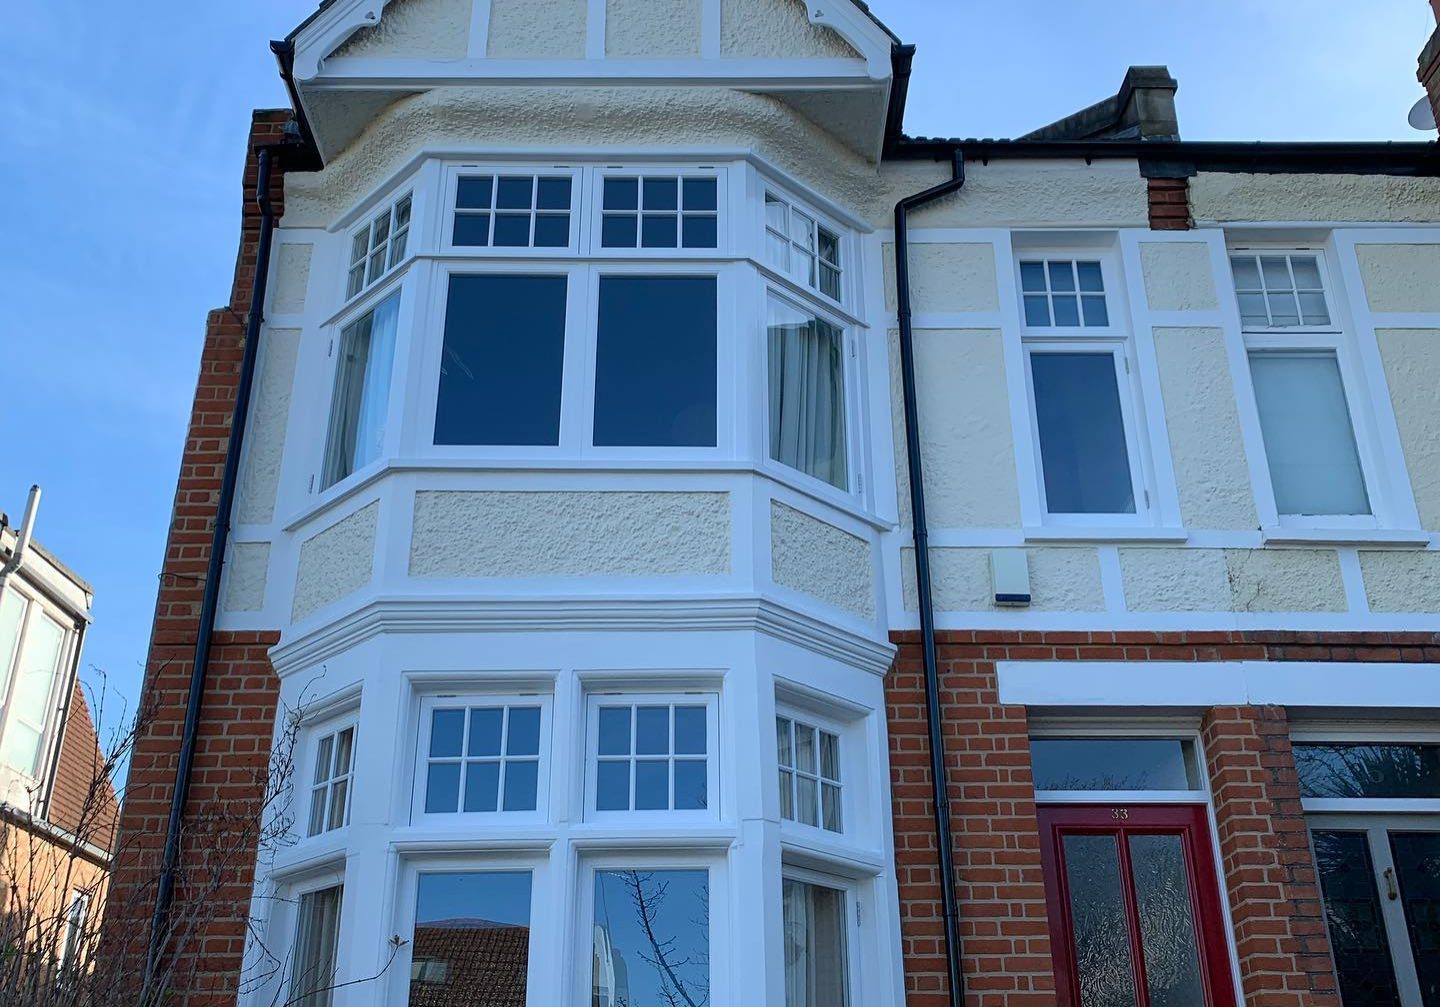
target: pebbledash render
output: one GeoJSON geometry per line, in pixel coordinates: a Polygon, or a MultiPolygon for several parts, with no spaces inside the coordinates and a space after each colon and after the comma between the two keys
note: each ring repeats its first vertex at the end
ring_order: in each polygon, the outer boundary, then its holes
{"type": "Polygon", "coordinates": [[[152,924],[182,916],[222,807],[269,829],[206,895],[199,941],[160,940],[150,959],[186,1004],[933,1007],[940,1005],[1440,1005],[1440,306],[1440,156],[1435,145],[1182,142],[1168,72],[1132,67],[1117,94],[1016,141],[921,140],[901,131],[913,52],[854,0],[331,0],[275,49],[295,107],[254,116],[239,263],[229,305],[211,314],[162,581],[146,689],[158,710],[132,761],[117,889],[182,877],[155,915],[108,919],[110,937],[143,961],[152,924]],[[280,799],[265,801],[258,782],[272,747],[294,760],[280,799]],[[170,829],[179,766],[188,801],[170,829]]]}

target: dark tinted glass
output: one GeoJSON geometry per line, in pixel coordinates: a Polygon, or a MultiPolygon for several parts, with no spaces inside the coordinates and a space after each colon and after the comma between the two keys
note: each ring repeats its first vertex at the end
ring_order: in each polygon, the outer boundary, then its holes
{"type": "Polygon", "coordinates": [[[688,211],[706,210],[712,211],[717,209],[717,180],[712,178],[702,178],[700,179],[686,179],[683,184],[684,190],[684,209],[688,211]]]}
{"type": "Polygon", "coordinates": [[[607,247],[635,248],[638,228],[637,218],[633,215],[616,215],[608,214],[603,217],[602,230],[602,246],[607,247]]]}
{"type": "Polygon", "coordinates": [[[676,210],[678,197],[678,181],[673,178],[650,178],[644,180],[644,210],[676,210]]]}
{"type": "Polygon", "coordinates": [[[639,183],[637,179],[607,179],[604,184],[603,208],[607,210],[633,210],[638,208],[638,201],[639,183]]]}
{"type": "Polygon", "coordinates": [[[1424,1007],[1440,1007],[1440,832],[1390,833],[1391,849],[1397,874],[1400,897],[1405,911],[1406,923],[1424,1007]]]}
{"type": "Polygon", "coordinates": [[[489,245],[490,214],[459,214],[455,215],[452,241],[455,246],[476,246],[483,247],[489,245]]]}
{"type": "Polygon", "coordinates": [[[530,242],[531,216],[527,213],[496,213],[493,242],[496,247],[528,247],[530,242]]]}
{"type": "Polygon", "coordinates": [[[489,176],[461,178],[458,183],[456,207],[464,209],[488,209],[492,202],[492,191],[493,179],[489,176]]]}
{"type": "Polygon", "coordinates": [[[651,248],[672,248],[677,246],[678,219],[674,214],[656,215],[646,214],[643,219],[641,234],[642,238],[642,247],[651,248]]]}
{"type": "Polygon", "coordinates": [[[1375,880],[1375,874],[1366,835],[1362,832],[1315,831],[1312,836],[1336,971],[1344,1007],[1392,1007],[1400,1002],[1375,880]]]}
{"type": "Polygon", "coordinates": [[[496,204],[499,209],[530,209],[532,205],[534,178],[527,177],[502,177],[499,181],[496,204]]]}
{"type": "Polygon", "coordinates": [[[1048,511],[1053,514],[1116,514],[1136,512],[1114,358],[1110,353],[1032,353],[1031,362],[1036,414],[1048,511]]]}
{"type": "Polygon", "coordinates": [[[715,277],[646,277],[612,276],[600,280],[595,393],[594,442],[597,446],[712,446],[716,445],[717,290],[715,277]]]}
{"type": "Polygon", "coordinates": [[[567,282],[566,277],[490,276],[452,276],[450,283],[434,441],[442,445],[556,445],[559,435],[567,282]]]}
{"type": "Polygon", "coordinates": [[[537,208],[542,209],[569,209],[571,198],[571,183],[569,178],[541,178],[538,183],[537,208]]]}
{"type": "Polygon", "coordinates": [[[1189,754],[1189,744],[1178,739],[1105,738],[1101,739],[1034,739],[1030,743],[1035,790],[1046,791],[1149,790],[1180,791],[1198,789],[1199,782],[1189,754]]]}
{"type": "Polygon", "coordinates": [[[1396,744],[1327,744],[1297,743],[1292,747],[1304,797],[1316,798],[1440,798],[1440,745],[1396,744]]]}

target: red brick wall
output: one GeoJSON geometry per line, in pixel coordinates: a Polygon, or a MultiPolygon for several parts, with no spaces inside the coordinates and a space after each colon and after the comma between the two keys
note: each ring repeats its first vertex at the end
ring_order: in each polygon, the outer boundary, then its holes
{"type": "MultiPolygon", "coordinates": [[[[165,552],[140,709],[142,724],[133,752],[120,824],[116,867],[104,924],[102,959],[119,963],[127,978],[137,978],[143,962],[173,786],[214,523],[240,369],[261,218],[255,198],[259,146],[280,142],[289,111],[258,111],[253,118],[243,179],[242,234],[229,305],[210,312],[165,552]]],[[[258,811],[264,790],[279,686],[267,656],[278,632],[215,633],[203,700],[199,739],[182,843],[182,870],[172,920],[177,927],[176,1002],[187,1006],[234,1003],[253,876],[258,811]]],[[[277,216],[283,212],[283,161],[275,163],[271,193],[277,216]]]]}
{"type": "MultiPolygon", "coordinates": [[[[1201,633],[941,631],[937,637],[948,787],[952,808],[964,971],[970,1003],[1011,1007],[1054,1002],[1054,984],[1024,708],[998,703],[995,663],[1001,660],[1213,661],[1232,660],[1440,661],[1440,634],[1201,633]]],[[[1283,711],[1272,708],[1215,709],[1207,717],[1204,736],[1215,795],[1227,887],[1246,975],[1245,992],[1251,1007],[1333,1003],[1333,975],[1283,711]]],[[[894,820],[908,1007],[937,1007],[946,1002],[944,952],[919,633],[905,631],[891,636],[900,649],[887,685],[894,820]]]]}
{"type": "Polygon", "coordinates": [[[1148,178],[1148,207],[1150,227],[1156,230],[1187,230],[1193,227],[1189,204],[1189,180],[1185,178],[1153,178],[1148,178]]]}

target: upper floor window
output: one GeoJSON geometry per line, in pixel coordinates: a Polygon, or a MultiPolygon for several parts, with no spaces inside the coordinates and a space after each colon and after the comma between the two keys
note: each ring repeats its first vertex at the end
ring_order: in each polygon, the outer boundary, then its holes
{"type": "Polygon", "coordinates": [[[713,176],[646,175],[642,176],[607,176],[603,180],[601,246],[608,249],[715,249],[718,244],[718,180],[713,176]]]}
{"type": "Polygon", "coordinates": [[[840,739],[837,734],[785,716],[776,719],[781,818],[838,833],[843,831],[843,812],[840,751],[840,739]]]}
{"type": "Polygon", "coordinates": [[[352,235],[350,261],[347,277],[346,300],[350,299],[375,283],[403,260],[407,250],[411,218],[412,198],[408,193],[352,235]]]}
{"type": "Polygon", "coordinates": [[[46,735],[50,725],[51,699],[62,670],[68,634],[65,628],[48,614],[39,602],[27,599],[11,583],[0,597],[0,762],[27,778],[37,778],[41,771],[40,763],[46,735]]]}
{"type": "Polygon", "coordinates": [[[772,192],[765,194],[766,260],[778,270],[796,282],[815,290],[835,301],[841,301],[841,239],[837,232],[827,227],[812,216],[772,192]]]}
{"type": "Polygon", "coordinates": [[[353,725],[322,736],[317,743],[313,776],[308,827],[308,836],[314,836],[348,825],[353,767],[355,729],[353,725]]]}
{"type": "Polygon", "coordinates": [[[772,293],[767,301],[769,454],[772,459],[846,491],[851,487],[848,458],[845,359],[845,335],[839,326],[772,293]]]}
{"type": "Polygon", "coordinates": [[[633,811],[703,811],[709,808],[714,768],[710,755],[711,722],[714,710],[713,697],[649,697],[637,703],[607,696],[593,699],[590,722],[590,771],[592,798],[589,806],[598,812],[633,811]]]}
{"type": "Polygon", "coordinates": [[[441,700],[430,710],[423,773],[423,810],[425,814],[532,812],[539,808],[543,706],[533,701],[488,700],[481,704],[453,706],[441,700]]]}
{"type": "Polygon", "coordinates": [[[1272,328],[1323,327],[1332,325],[1318,254],[1311,252],[1277,252],[1269,254],[1247,252],[1231,254],[1231,261],[1242,324],[1247,330],[1272,328]]]}
{"type": "Polygon", "coordinates": [[[1020,272],[1025,322],[1028,328],[1095,328],[1110,326],[1102,266],[1098,260],[1074,259],[1021,259],[1020,272]]]}
{"type": "Polygon", "coordinates": [[[559,176],[520,174],[461,174],[457,181],[452,236],[452,244],[458,247],[535,248],[568,248],[571,244],[572,178],[568,175],[559,176]]]}
{"type": "Polygon", "coordinates": [[[338,339],[338,353],[321,489],[327,488],[379,458],[384,445],[399,309],[400,295],[398,291],[343,328],[338,339]]]}

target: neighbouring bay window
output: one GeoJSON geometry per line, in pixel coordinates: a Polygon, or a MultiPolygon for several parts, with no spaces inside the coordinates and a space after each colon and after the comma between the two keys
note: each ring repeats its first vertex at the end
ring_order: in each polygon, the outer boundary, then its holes
{"type": "Polygon", "coordinates": [[[398,290],[343,328],[333,346],[336,364],[327,443],[320,489],[327,488],[379,459],[384,447],[399,310],[400,294],[398,290]]]}
{"type": "Polygon", "coordinates": [[[1017,264],[1024,325],[1022,341],[1042,511],[1054,523],[1087,524],[1130,523],[1150,508],[1140,458],[1135,389],[1131,377],[1131,340],[1107,302],[1105,261],[1097,257],[1022,255],[1017,264]]]}
{"type": "Polygon", "coordinates": [[[70,634],[64,626],[48,612],[42,603],[21,593],[12,580],[0,596],[0,763],[29,781],[43,776],[41,762],[46,748],[45,740],[51,728],[52,700],[63,672],[70,634]]]}
{"type": "Polygon", "coordinates": [[[1298,731],[1292,745],[1315,856],[1342,1001],[1347,1007],[1381,1004],[1403,1007],[1431,1007],[1440,1002],[1440,827],[1440,747],[1431,731],[1413,737],[1354,740],[1350,731],[1344,741],[1298,731]]]}
{"type": "Polygon", "coordinates": [[[1276,513],[1284,524],[1344,526],[1377,524],[1362,438],[1358,437],[1355,398],[1361,381],[1355,351],[1329,299],[1323,253],[1317,249],[1233,249],[1230,261],[1276,513]]]}

